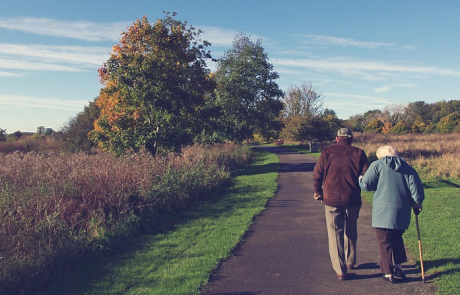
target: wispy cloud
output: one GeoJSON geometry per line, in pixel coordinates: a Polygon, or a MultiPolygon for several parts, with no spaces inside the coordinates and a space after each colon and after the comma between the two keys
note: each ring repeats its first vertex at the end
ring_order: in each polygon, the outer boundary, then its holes
{"type": "Polygon", "coordinates": [[[350,94],[338,93],[328,92],[323,94],[328,97],[334,97],[347,98],[355,100],[355,103],[360,105],[364,102],[370,102],[374,103],[387,104],[391,102],[388,99],[380,97],[371,96],[365,95],[358,95],[350,94]]]}
{"type": "Polygon", "coordinates": [[[102,47],[67,46],[32,45],[24,45],[0,43],[0,54],[9,54],[7,55],[26,57],[36,59],[42,61],[77,64],[84,66],[89,66],[100,65],[108,59],[110,48],[102,47]]]}
{"type": "Polygon", "coordinates": [[[373,49],[380,47],[387,47],[389,48],[394,46],[394,43],[379,42],[373,41],[365,41],[357,40],[349,38],[342,38],[333,36],[317,35],[313,35],[310,34],[306,35],[296,35],[306,39],[302,42],[306,44],[323,45],[328,45],[346,47],[355,47],[373,49]]]}
{"type": "Polygon", "coordinates": [[[235,36],[238,32],[233,30],[226,29],[217,27],[205,26],[198,27],[203,31],[202,38],[203,39],[209,42],[214,46],[220,46],[224,47],[231,48],[233,40],[235,36]]]}
{"type": "MultiPolygon", "coordinates": [[[[18,73],[14,73],[10,72],[0,71],[0,77],[21,77],[25,75],[23,75],[18,73]]],[[[0,62],[1,64],[1,59],[0,62]]]]}
{"type": "Polygon", "coordinates": [[[332,71],[341,73],[347,75],[368,75],[369,73],[389,75],[387,73],[405,73],[418,74],[433,75],[453,77],[460,77],[460,71],[454,69],[412,65],[398,64],[394,64],[385,62],[360,60],[347,58],[314,59],[288,59],[276,58],[270,60],[277,66],[284,66],[293,67],[308,68],[319,71],[332,71]]]}
{"type": "Polygon", "coordinates": [[[383,93],[387,92],[392,89],[392,86],[390,85],[384,85],[384,86],[376,88],[374,88],[374,92],[377,93],[383,93]]]}
{"type": "Polygon", "coordinates": [[[128,22],[112,22],[98,23],[79,21],[67,21],[45,18],[23,17],[14,17],[12,18],[0,18],[0,28],[16,31],[49,36],[62,37],[97,42],[118,40],[121,33],[131,24],[128,22]]]}
{"type": "Polygon", "coordinates": [[[0,70],[0,76],[19,77],[25,74],[8,72],[8,70],[31,71],[50,71],[73,72],[94,71],[94,69],[103,64],[109,57],[109,48],[100,47],[66,46],[30,45],[21,45],[0,43],[0,70]],[[1,70],[7,70],[2,72],[1,70]]]}
{"type": "Polygon", "coordinates": [[[82,110],[84,106],[89,102],[83,101],[67,100],[55,98],[46,98],[29,96],[11,95],[0,95],[0,106],[8,108],[21,109],[23,108],[28,109],[35,108],[55,110],[64,110],[77,111],[82,110]]]}
{"type": "Polygon", "coordinates": [[[386,85],[379,87],[377,87],[373,89],[375,93],[384,93],[389,91],[393,89],[394,88],[416,88],[418,85],[414,83],[399,83],[397,84],[386,85]]]}
{"type": "Polygon", "coordinates": [[[84,69],[74,66],[56,64],[44,62],[27,60],[17,59],[0,59],[0,69],[18,70],[29,71],[51,71],[74,72],[80,72],[85,71],[84,69]]]}

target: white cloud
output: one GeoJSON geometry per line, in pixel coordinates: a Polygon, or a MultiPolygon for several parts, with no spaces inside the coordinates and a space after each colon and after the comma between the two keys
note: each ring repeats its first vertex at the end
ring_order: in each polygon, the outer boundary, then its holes
{"type": "Polygon", "coordinates": [[[291,59],[275,58],[270,60],[277,66],[282,66],[308,68],[320,71],[329,71],[338,72],[347,75],[367,75],[370,73],[387,75],[389,73],[407,73],[416,74],[435,75],[453,77],[460,77],[460,71],[453,69],[424,66],[415,66],[411,65],[397,64],[375,61],[368,61],[346,58],[314,59],[291,59]]]}
{"type": "MultiPolygon", "coordinates": [[[[0,72],[0,77],[23,77],[24,75],[16,73],[1,71],[0,72]]],[[[1,59],[0,62],[1,64],[1,59]]]]}
{"type": "Polygon", "coordinates": [[[0,59],[0,69],[12,69],[16,70],[37,71],[50,71],[73,72],[83,72],[84,70],[75,66],[63,65],[55,64],[44,62],[16,59],[0,59]]]}
{"type": "Polygon", "coordinates": [[[12,18],[0,18],[0,28],[16,31],[49,36],[70,38],[96,42],[106,41],[120,40],[120,34],[131,24],[127,22],[116,22],[96,23],[80,21],[63,21],[54,19],[27,17],[14,17],[12,18]]]}
{"type": "Polygon", "coordinates": [[[89,66],[100,65],[109,58],[109,48],[101,47],[66,46],[32,45],[24,45],[0,43],[0,53],[16,56],[26,57],[36,59],[42,62],[45,61],[51,62],[68,63],[79,64],[85,66],[89,66]]]}
{"type": "Polygon", "coordinates": [[[57,110],[71,110],[78,111],[83,109],[86,104],[87,106],[88,101],[83,101],[67,100],[55,98],[46,98],[29,96],[13,95],[0,95],[0,106],[13,109],[31,109],[35,108],[57,110]]]}
{"type": "Polygon", "coordinates": [[[202,33],[201,38],[202,39],[207,41],[211,43],[212,46],[219,46],[231,48],[235,35],[239,32],[231,30],[230,30],[217,27],[205,26],[200,26],[202,27],[198,27],[205,33],[202,33]]]}
{"type": "Polygon", "coordinates": [[[310,44],[325,45],[329,45],[345,47],[354,47],[374,49],[380,47],[392,47],[395,45],[392,43],[379,42],[369,41],[364,41],[356,40],[348,38],[343,38],[331,36],[319,35],[312,35],[310,34],[301,36],[307,39],[302,43],[310,44]]]}
{"type": "Polygon", "coordinates": [[[386,85],[378,88],[374,88],[374,92],[377,93],[383,93],[387,92],[392,89],[392,86],[388,85],[386,85]]]}

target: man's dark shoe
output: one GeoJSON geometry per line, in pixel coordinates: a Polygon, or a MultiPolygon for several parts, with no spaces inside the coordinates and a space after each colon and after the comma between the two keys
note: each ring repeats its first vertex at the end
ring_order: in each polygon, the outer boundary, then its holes
{"type": "Polygon", "coordinates": [[[355,265],[353,264],[347,264],[347,268],[348,270],[352,270],[355,269],[355,265]]]}
{"type": "Polygon", "coordinates": [[[342,275],[337,275],[338,279],[342,281],[345,280],[347,280],[348,277],[347,274],[340,274],[342,275]]]}
{"type": "Polygon", "coordinates": [[[406,278],[406,274],[404,273],[402,269],[398,268],[395,268],[394,271],[394,276],[398,277],[402,279],[405,279],[406,278]]]}
{"type": "Polygon", "coordinates": [[[389,283],[394,283],[394,279],[393,275],[389,276],[387,276],[383,275],[382,277],[384,281],[391,282],[389,283]]]}

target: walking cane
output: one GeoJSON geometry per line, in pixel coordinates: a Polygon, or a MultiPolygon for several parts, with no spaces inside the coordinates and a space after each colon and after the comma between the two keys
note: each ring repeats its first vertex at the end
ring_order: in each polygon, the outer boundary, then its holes
{"type": "Polygon", "coordinates": [[[425,278],[424,269],[422,253],[422,249],[420,236],[420,232],[418,218],[418,214],[415,214],[416,227],[417,231],[418,242],[420,257],[420,263],[421,267],[422,279],[423,283],[425,283],[425,278]]]}

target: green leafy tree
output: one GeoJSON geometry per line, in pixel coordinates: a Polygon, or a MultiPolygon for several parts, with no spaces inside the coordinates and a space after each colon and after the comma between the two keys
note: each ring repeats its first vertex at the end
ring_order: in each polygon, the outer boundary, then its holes
{"type": "Polygon", "coordinates": [[[365,117],[361,114],[356,114],[351,116],[346,120],[344,121],[343,125],[351,130],[352,130],[355,132],[363,132],[365,126],[363,126],[364,118],[365,117]]]}
{"type": "Polygon", "coordinates": [[[5,141],[6,141],[7,138],[6,133],[6,129],[4,129],[0,128],[0,142],[5,141]]]}
{"type": "Polygon", "coordinates": [[[94,142],[90,140],[89,136],[90,132],[94,129],[94,124],[95,120],[99,117],[100,112],[98,107],[94,101],[89,103],[89,105],[84,107],[84,110],[68,120],[61,128],[61,130],[57,133],[56,138],[61,140],[67,143],[67,149],[70,151],[89,151],[95,146],[94,142]]]}
{"type": "Polygon", "coordinates": [[[279,99],[284,95],[274,80],[280,77],[273,69],[273,65],[268,62],[268,57],[263,48],[260,39],[253,43],[245,33],[238,33],[233,42],[233,48],[225,52],[218,62],[215,77],[217,85],[216,92],[216,105],[218,111],[214,119],[222,138],[240,142],[250,138],[255,133],[267,134],[268,130],[280,127],[275,122],[283,106],[279,99]]]}
{"type": "Polygon", "coordinates": [[[45,136],[46,132],[46,128],[43,126],[39,126],[38,128],[37,126],[36,136],[42,137],[45,136]]]}
{"type": "Polygon", "coordinates": [[[459,114],[458,112],[454,112],[440,119],[436,126],[436,132],[441,133],[452,133],[459,123],[460,122],[459,118],[459,114]]]}
{"type": "Polygon", "coordinates": [[[407,133],[408,130],[404,121],[400,121],[394,126],[393,126],[389,132],[389,133],[394,134],[403,134],[407,133]]]}
{"type": "Polygon", "coordinates": [[[367,125],[366,126],[364,131],[367,132],[381,133],[384,127],[384,123],[378,119],[374,119],[367,125]]]}
{"type": "Polygon", "coordinates": [[[427,127],[427,123],[425,123],[421,115],[417,115],[412,125],[411,130],[414,133],[424,133],[424,132],[427,127]]]}
{"type": "Polygon", "coordinates": [[[213,86],[205,60],[211,57],[207,48],[210,44],[199,39],[200,32],[185,23],[174,19],[175,14],[166,13],[166,17],[150,25],[146,16],[136,22],[123,33],[119,44],[115,45],[109,59],[99,70],[99,77],[104,87],[96,101],[101,113],[95,123],[95,128],[91,133],[91,137],[101,147],[119,154],[129,149],[137,150],[144,147],[155,156],[159,148],[170,150],[179,150],[183,146],[191,143],[201,127],[200,121],[203,117],[200,113],[206,94],[211,91],[213,86]]]}

